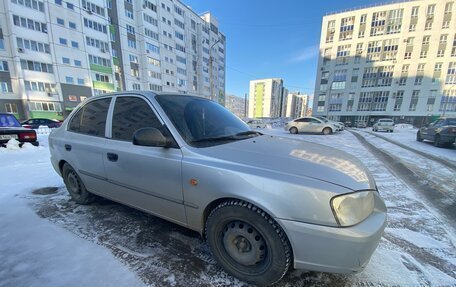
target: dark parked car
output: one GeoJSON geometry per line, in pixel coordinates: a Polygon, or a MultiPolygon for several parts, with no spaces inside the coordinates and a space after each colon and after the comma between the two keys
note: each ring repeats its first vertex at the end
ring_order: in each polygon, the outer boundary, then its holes
{"type": "Polygon", "coordinates": [[[21,147],[26,141],[36,146],[40,145],[37,140],[36,131],[22,127],[17,119],[12,114],[4,113],[0,113],[0,146],[5,146],[8,141],[13,138],[20,142],[21,147]]]}
{"type": "Polygon", "coordinates": [[[38,129],[40,125],[41,126],[46,126],[50,128],[57,128],[61,126],[62,124],[63,123],[57,120],[44,118],[33,118],[35,119],[30,119],[21,123],[22,126],[27,128],[34,129],[38,129]]]}
{"type": "Polygon", "coordinates": [[[433,141],[435,146],[439,147],[448,146],[454,143],[456,138],[456,118],[440,118],[433,122],[428,125],[423,127],[417,132],[416,140],[422,142],[424,139],[433,141]]]}

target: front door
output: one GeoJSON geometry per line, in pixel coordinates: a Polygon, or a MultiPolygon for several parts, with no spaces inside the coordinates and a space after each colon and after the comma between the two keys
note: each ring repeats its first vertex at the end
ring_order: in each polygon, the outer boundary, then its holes
{"type": "Polygon", "coordinates": [[[181,224],[186,224],[185,210],[183,203],[181,166],[182,158],[182,152],[178,147],[172,148],[141,146],[133,145],[132,140],[136,130],[146,127],[155,127],[167,136],[171,136],[157,116],[148,101],[141,96],[116,96],[112,119],[112,126],[110,138],[108,142],[104,159],[107,176],[111,188],[105,191],[105,196],[181,224]]]}

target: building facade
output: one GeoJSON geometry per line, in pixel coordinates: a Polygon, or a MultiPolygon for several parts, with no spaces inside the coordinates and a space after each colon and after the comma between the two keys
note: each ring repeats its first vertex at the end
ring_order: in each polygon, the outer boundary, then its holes
{"type": "Polygon", "coordinates": [[[307,95],[303,95],[299,92],[291,92],[293,93],[288,93],[285,107],[286,112],[284,113],[284,117],[297,118],[306,116],[308,107],[308,97],[307,95]]]}
{"type": "Polygon", "coordinates": [[[456,116],[456,18],[456,4],[450,0],[429,0],[425,1],[408,1],[327,15],[323,19],[320,43],[320,55],[317,72],[312,114],[319,116],[327,116],[331,119],[346,122],[364,121],[371,125],[379,117],[391,117],[397,122],[406,122],[418,125],[435,117],[443,115],[456,116]]]}
{"type": "Polygon", "coordinates": [[[247,117],[246,104],[246,99],[232,95],[226,94],[225,103],[225,107],[228,109],[237,116],[242,119],[247,117]]]}
{"type": "Polygon", "coordinates": [[[62,119],[78,104],[86,98],[101,93],[125,90],[146,90],[194,94],[215,100],[223,104],[225,99],[225,36],[219,31],[217,20],[209,13],[199,16],[180,1],[162,0],[128,0],[124,1],[114,0],[6,0],[0,2],[0,112],[11,112],[21,119],[35,117],[62,119]]]}
{"type": "Polygon", "coordinates": [[[249,105],[248,118],[271,118],[280,117],[283,111],[283,107],[284,91],[288,92],[283,86],[283,80],[278,78],[272,78],[266,79],[254,80],[250,81],[249,96],[249,105]]]}

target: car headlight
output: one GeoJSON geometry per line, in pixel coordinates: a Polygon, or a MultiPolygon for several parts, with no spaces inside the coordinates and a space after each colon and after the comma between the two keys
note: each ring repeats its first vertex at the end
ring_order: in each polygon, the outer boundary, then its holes
{"type": "Polygon", "coordinates": [[[345,227],[354,225],[362,221],[366,218],[373,212],[374,206],[374,196],[373,191],[363,191],[340,195],[336,196],[331,199],[331,205],[335,218],[339,225],[345,227]]]}

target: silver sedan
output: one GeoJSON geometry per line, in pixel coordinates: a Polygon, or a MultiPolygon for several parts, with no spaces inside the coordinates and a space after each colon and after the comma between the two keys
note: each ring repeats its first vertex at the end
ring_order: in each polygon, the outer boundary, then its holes
{"type": "Polygon", "coordinates": [[[252,130],[243,122],[219,104],[199,97],[141,92],[122,92],[90,98],[75,109],[59,129],[54,130],[49,138],[52,165],[62,177],[72,199],[81,204],[88,204],[98,195],[136,208],[197,231],[206,239],[216,260],[226,271],[244,281],[260,285],[272,284],[280,280],[289,268],[341,273],[360,272],[366,265],[379,242],[386,224],[386,207],[377,190],[374,180],[362,163],[348,154],[325,146],[262,134],[252,130]]]}

